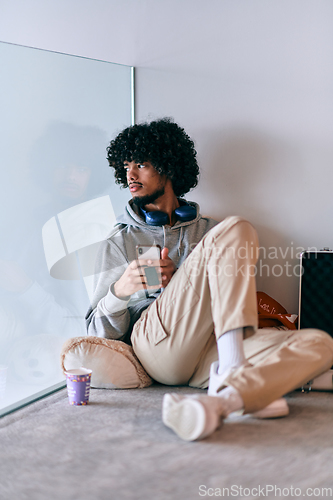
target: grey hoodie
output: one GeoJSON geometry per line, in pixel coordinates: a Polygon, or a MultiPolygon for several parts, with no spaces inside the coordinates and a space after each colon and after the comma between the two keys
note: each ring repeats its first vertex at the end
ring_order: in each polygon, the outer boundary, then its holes
{"type": "Polygon", "coordinates": [[[112,292],[111,287],[122,275],[130,263],[136,259],[136,245],[151,245],[156,244],[169,249],[169,255],[177,269],[201,239],[218,222],[208,217],[202,217],[199,212],[199,206],[193,202],[186,202],[196,208],[197,214],[195,219],[187,222],[178,221],[172,226],[149,226],[138,212],[131,199],[126,207],[124,214],[117,219],[117,223],[108,238],[101,243],[96,262],[96,271],[94,277],[94,293],[91,306],[86,316],[88,335],[120,340],[130,343],[130,335],[134,324],[141,314],[156,298],[161,293],[159,289],[150,291],[147,299],[144,289],[137,292],[126,300],[116,297],[112,292]]]}

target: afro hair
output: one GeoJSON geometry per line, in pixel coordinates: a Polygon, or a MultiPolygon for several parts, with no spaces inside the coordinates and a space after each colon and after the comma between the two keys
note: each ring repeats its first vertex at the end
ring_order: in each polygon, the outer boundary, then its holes
{"type": "Polygon", "coordinates": [[[116,182],[124,187],[128,186],[124,163],[133,161],[137,163],[150,162],[160,175],[165,175],[171,180],[174,192],[177,197],[181,197],[197,185],[198,181],[199,171],[194,144],[183,128],[176,124],[169,117],[150,122],[139,124],[126,128],[112,141],[107,149],[107,158],[110,166],[114,168],[116,182]]]}

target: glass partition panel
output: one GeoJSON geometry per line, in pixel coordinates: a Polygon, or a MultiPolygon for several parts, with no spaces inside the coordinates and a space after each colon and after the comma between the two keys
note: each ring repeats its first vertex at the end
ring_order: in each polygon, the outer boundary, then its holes
{"type": "Polygon", "coordinates": [[[0,263],[0,416],[65,384],[60,365],[60,350],[66,339],[86,334],[84,318],[89,306],[92,272],[89,268],[89,256],[94,248],[107,234],[122,211],[128,197],[115,183],[106,159],[106,148],[111,139],[122,129],[131,124],[133,107],[132,68],[125,66],[0,42],[0,133],[1,196],[0,224],[1,234],[0,263]]]}

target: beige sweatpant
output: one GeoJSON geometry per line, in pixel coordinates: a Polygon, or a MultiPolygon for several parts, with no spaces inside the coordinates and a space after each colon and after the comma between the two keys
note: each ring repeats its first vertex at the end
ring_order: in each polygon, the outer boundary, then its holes
{"type": "MultiPolygon", "coordinates": [[[[210,364],[218,359],[216,340],[227,331],[241,327],[251,326],[244,331],[250,336],[257,328],[257,310],[255,276],[258,242],[255,230],[247,221],[238,217],[229,217],[208,232],[177,271],[159,298],[151,304],[134,326],[131,338],[134,351],[150,376],[158,382],[168,385],[187,385],[204,389],[208,386],[210,364]]],[[[237,388],[244,402],[245,412],[254,412],[328,369],[333,364],[333,339],[327,334],[318,330],[284,331],[263,329],[244,340],[244,351],[250,365],[241,367],[226,379],[226,384],[237,388]]]]}

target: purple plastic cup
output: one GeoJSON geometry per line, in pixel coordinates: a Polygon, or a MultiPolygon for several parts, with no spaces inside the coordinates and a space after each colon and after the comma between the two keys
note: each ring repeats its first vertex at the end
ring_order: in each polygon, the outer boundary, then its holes
{"type": "Polygon", "coordinates": [[[87,405],[89,401],[90,384],[92,371],[83,367],[75,369],[65,371],[67,384],[68,396],[70,405],[87,405]]]}

